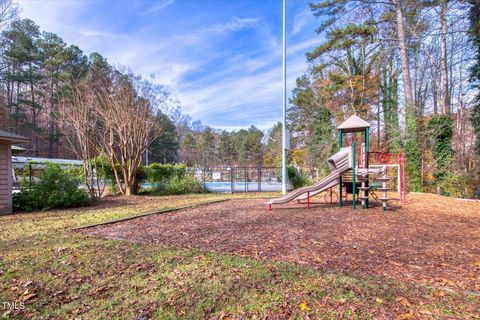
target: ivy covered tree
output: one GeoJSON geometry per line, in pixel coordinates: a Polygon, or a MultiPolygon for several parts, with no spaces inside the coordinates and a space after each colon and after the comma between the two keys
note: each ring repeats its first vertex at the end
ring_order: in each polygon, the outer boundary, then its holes
{"type": "Polygon", "coordinates": [[[381,100],[384,122],[384,133],[383,140],[386,151],[396,153],[401,152],[401,142],[399,122],[398,88],[398,77],[395,70],[393,57],[391,55],[389,63],[384,65],[382,68],[382,76],[380,88],[381,90],[381,100]]]}
{"type": "MultiPolygon", "coordinates": [[[[480,90],[480,0],[470,0],[471,8],[469,13],[470,19],[470,29],[472,41],[475,47],[476,54],[475,58],[475,62],[472,68],[471,80],[474,84],[477,89],[480,90]]],[[[478,155],[480,155],[480,93],[478,93],[476,99],[471,115],[471,119],[474,130],[476,137],[475,145],[475,149],[478,155]]]]}
{"type": "Polygon", "coordinates": [[[432,173],[435,180],[435,184],[439,187],[447,180],[448,176],[452,174],[452,164],[454,153],[452,146],[453,128],[453,120],[447,115],[435,115],[430,120],[428,124],[430,148],[431,148],[433,160],[433,169],[432,173]]]}
{"type": "Polygon", "coordinates": [[[330,110],[323,108],[312,118],[312,133],[311,142],[309,145],[309,151],[312,158],[312,162],[316,164],[322,175],[328,174],[328,168],[326,159],[336,151],[337,145],[335,137],[335,129],[332,120],[332,116],[330,110]]]}

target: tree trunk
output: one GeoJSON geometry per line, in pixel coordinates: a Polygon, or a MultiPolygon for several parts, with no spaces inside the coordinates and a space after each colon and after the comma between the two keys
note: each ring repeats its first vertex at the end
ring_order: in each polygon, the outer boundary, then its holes
{"type": "Polygon", "coordinates": [[[441,33],[441,60],[442,82],[442,101],[443,113],[449,115],[451,111],[450,108],[449,85],[448,80],[447,53],[447,20],[446,15],[448,8],[448,0],[442,0],[440,6],[440,11],[441,33]]]}
{"type": "MultiPolygon", "coordinates": [[[[32,121],[33,135],[32,133],[33,141],[33,155],[36,156],[38,155],[38,136],[37,119],[37,115],[35,103],[35,95],[33,79],[30,79],[30,83],[32,110],[32,121]]],[[[30,74],[31,78],[33,73],[32,68],[32,63],[30,63],[29,66],[30,74]]]]}
{"type": "Polygon", "coordinates": [[[414,103],[409,65],[409,60],[407,48],[407,43],[405,31],[403,11],[401,0],[392,0],[396,10],[396,16],[397,34],[399,42],[400,56],[403,81],[404,85],[405,104],[405,120],[406,124],[405,137],[405,148],[407,164],[406,169],[409,179],[409,191],[422,191],[421,164],[421,151],[418,143],[416,117],[416,112],[414,103]]]}
{"type": "Polygon", "coordinates": [[[403,10],[401,4],[401,0],[392,0],[395,6],[396,10],[396,21],[400,52],[400,56],[402,73],[403,83],[404,81],[405,100],[406,104],[412,106],[414,105],[412,89],[410,73],[406,37],[405,33],[404,24],[403,10]]]}
{"type": "Polygon", "coordinates": [[[129,196],[134,194],[133,189],[134,189],[133,184],[130,180],[129,182],[125,182],[125,195],[129,196]]]}

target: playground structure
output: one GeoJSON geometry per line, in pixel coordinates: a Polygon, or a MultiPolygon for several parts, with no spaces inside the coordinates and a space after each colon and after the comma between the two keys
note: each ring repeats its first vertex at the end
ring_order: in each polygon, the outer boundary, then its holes
{"type": "Polygon", "coordinates": [[[338,128],[338,142],[340,150],[326,160],[331,171],[329,175],[313,185],[297,189],[280,198],[269,200],[267,204],[270,211],[273,204],[283,204],[295,200],[300,203],[305,200],[308,208],[312,197],[327,190],[331,193],[333,188],[338,185],[340,196],[338,197],[340,206],[344,204],[343,193],[352,195],[352,208],[355,209],[357,200],[360,200],[362,208],[369,208],[369,195],[372,187],[369,183],[372,177],[379,183],[377,190],[381,192],[381,196],[375,198],[382,203],[383,210],[387,211],[389,198],[388,193],[390,189],[387,184],[390,179],[387,172],[389,166],[396,166],[398,170],[398,179],[397,183],[401,206],[406,204],[405,158],[404,154],[392,154],[377,152],[369,152],[369,134],[370,124],[354,114],[341,124],[338,128]],[[364,142],[359,145],[357,143],[359,133],[363,133],[364,142]],[[345,135],[349,145],[343,146],[345,135]],[[370,166],[370,160],[376,163],[370,166]]]}

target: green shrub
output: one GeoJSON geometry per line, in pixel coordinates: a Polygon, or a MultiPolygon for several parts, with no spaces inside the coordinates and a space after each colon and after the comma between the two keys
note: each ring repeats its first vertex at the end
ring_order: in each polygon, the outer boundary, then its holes
{"type": "Polygon", "coordinates": [[[163,164],[153,163],[146,168],[146,181],[150,183],[160,183],[164,182],[169,181],[175,177],[181,179],[187,175],[187,168],[185,164],[163,164]]]}
{"type": "Polygon", "coordinates": [[[475,190],[473,186],[474,186],[473,179],[471,176],[456,172],[452,171],[445,175],[443,179],[436,183],[436,192],[441,195],[457,197],[466,198],[473,198],[475,190]]]}
{"type": "Polygon", "coordinates": [[[71,174],[68,170],[64,170],[57,164],[47,164],[45,169],[39,176],[39,182],[34,184],[28,189],[28,182],[25,178],[22,182],[23,187],[22,191],[13,195],[13,205],[16,210],[30,211],[43,210],[50,210],[56,208],[68,208],[82,206],[87,204],[89,200],[88,195],[84,190],[79,189],[80,179],[76,176],[71,174]]]}
{"type": "Polygon", "coordinates": [[[303,170],[297,168],[294,166],[291,165],[287,166],[287,174],[289,182],[292,184],[293,189],[295,189],[311,184],[311,181],[303,170]]]}
{"type": "Polygon", "coordinates": [[[202,193],[206,192],[201,183],[195,179],[194,174],[185,172],[186,173],[179,175],[171,175],[171,178],[168,180],[162,179],[162,182],[155,182],[155,186],[153,188],[142,190],[142,194],[157,195],[176,195],[194,193],[202,193]]]}

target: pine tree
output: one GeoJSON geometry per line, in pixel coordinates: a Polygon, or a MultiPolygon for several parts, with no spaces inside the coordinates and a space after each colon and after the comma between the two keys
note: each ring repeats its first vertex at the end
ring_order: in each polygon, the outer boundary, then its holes
{"type": "Polygon", "coordinates": [[[195,136],[190,133],[187,133],[184,138],[182,142],[182,152],[184,159],[184,160],[188,166],[197,165],[199,164],[197,160],[197,145],[195,136]]]}
{"type": "Polygon", "coordinates": [[[10,113],[13,118],[12,123],[15,130],[30,137],[33,141],[33,153],[36,154],[38,149],[36,143],[39,132],[38,121],[38,115],[41,108],[40,99],[38,92],[38,83],[41,78],[39,70],[40,59],[39,50],[37,44],[40,35],[39,28],[32,20],[24,19],[13,22],[10,29],[4,32],[2,36],[4,48],[4,58],[6,62],[6,66],[4,77],[7,83],[7,103],[10,109],[10,113]]]}
{"type": "Polygon", "coordinates": [[[282,123],[278,121],[271,130],[268,136],[268,140],[265,148],[264,157],[264,165],[268,167],[280,167],[282,159],[282,123]]]}
{"type": "Polygon", "coordinates": [[[199,135],[197,143],[197,147],[198,153],[200,157],[201,165],[205,167],[213,165],[215,161],[216,157],[216,147],[214,133],[210,127],[206,127],[199,135]]]}
{"type": "Polygon", "coordinates": [[[159,112],[156,117],[159,119],[159,122],[163,130],[159,137],[153,141],[149,148],[149,162],[166,163],[174,163],[178,161],[178,151],[179,145],[178,138],[178,134],[175,126],[168,116],[163,113],[159,112]]]}
{"type": "Polygon", "coordinates": [[[227,164],[229,165],[233,163],[236,159],[235,158],[235,147],[232,138],[233,132],[232,134],[225,130],[223,130],[220,135],[219,140],[218,153],[219,163],[223,164],[227,164]]]}
{"type": "Polygon", "coordinates": [[[58,148],[61,134],[59,131],[57,120],[58,114],[58,103],[59,91],[62,79],[62,69],[65,63],[65,51],[66,45],[62,39],[56,34],[49,32],[43,32],[42,38],[38,41],[42,56],[42,74],[44,75],[42,83],[42,90],[45,94],[45,104],[48,110],[49,118],[47,128],[47,137],[48,141],[47,154],[48,157],[58,157],[58,148]]]}

